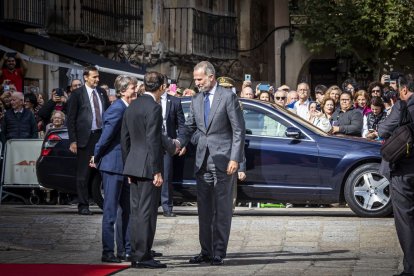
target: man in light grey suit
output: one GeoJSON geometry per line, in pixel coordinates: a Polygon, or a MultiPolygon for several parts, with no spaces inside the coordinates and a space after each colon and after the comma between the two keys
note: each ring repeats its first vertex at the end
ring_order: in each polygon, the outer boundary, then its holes
{"type": "Polygon", "coordinates": [[[211,262],[212,265],[222,265],[226,254],[232,219],[232,185],[237,175],[238,164],[243,161],[243,153],[245,137],[245,124],[242,111],[236,95],[230,90],[217,85],[214,66],[205,60],[194,66],[193,78],[200,93],[192,98],[189,117],[186,122],[186,139],[188,140],[196,130],[199,136],[196,153],[195,171],[197,182],[197,196],[199,223],[199,239],[201,247],[201,253],[191,258],[189,262],[194,263],[211,262]]]}

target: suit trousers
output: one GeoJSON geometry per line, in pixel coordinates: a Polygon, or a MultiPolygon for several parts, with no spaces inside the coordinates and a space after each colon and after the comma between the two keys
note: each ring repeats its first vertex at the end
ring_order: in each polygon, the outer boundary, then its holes
{"type": "Polygon", "coordinates": [[[90,180],[91,173],[93,169],[89,167],[90,158],[94,155],[94,151],[95,145],[98,141],[102,133],[98,132],[99,133],[91,133],[88,142],[86,146],[81,148],[78,147],[77,152],[77,178],[76,182],[77,186],[78,206],[79,211],[80,210],[85,208],[89,208],[89,188],[88,184],[90,180]]]}
{"type": "Polygon", "coordinates": [[[201,249],[201,253],[212,257],[217,256],[224,258],[226,255],[231,226],[232,216],[232,187],[234,182],[235,174],[229,176],[223,171],[218,170],[209,154],[207,151],[203,164],[198,172],[196,172],[197,186],[197,197],[199,225],[199,238],[201,249]]]}
{"type": "Polygon", "coordinates": [[[173,206],[173,190],[171,180],[172,182],[173,161],[173,157],[166,153],[165,155],[164,153],[164,167],[163,180],[164,180],[163,184],[161,188],[161,203],[163,211],[168,213],[172,212],[173,206]]]}
{"type": "Polygon", "coordinates": [[[118,252],[119,252],[118,248],[124,248],[126,254],[130,254],[129,227],[130,201],[130,188],[125,176],[101,171],[104,191],[104,200],[102,224],[102,233],[103,255],[108,254],[114,254],[114,238],[115,240],[114,228],[115,224],[121,223],[120,232],[121,238],[120,240],[116,239],[118,252]],[[121,218],[117,218],[118,209],[120,209],[121,218]]]}
{"type": "Polygon", "coordinates": [[[136,183],[131,183],[130,192],[130,202],[131,206],[130,223],[131,256],[133,261],[144,261],[152,259],[151,253],[150,252],[153,244],[156,228],[157,214],[160,197],[160,188],[154,186],[152,180],[139,178],[136,183]]]}
{"type": "Polygon", "coordinates": [[[393,207],[394,217],[397,234],[404,256],[403,260],[404,272],[414,274],[414,174],[409,175],[401,175],[403,176],[392,175],[391,192],[393,207]]]}

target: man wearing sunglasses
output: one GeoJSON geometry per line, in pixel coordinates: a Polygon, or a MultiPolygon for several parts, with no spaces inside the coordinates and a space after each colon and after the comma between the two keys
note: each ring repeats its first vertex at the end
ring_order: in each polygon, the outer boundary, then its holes
{"type": "Polygon", "coordinates": [[[276,104],[280,106],[285,107],[287,100],[287,92],[283,90],[277,90],[274,96],[274,100],[276,104]]]}

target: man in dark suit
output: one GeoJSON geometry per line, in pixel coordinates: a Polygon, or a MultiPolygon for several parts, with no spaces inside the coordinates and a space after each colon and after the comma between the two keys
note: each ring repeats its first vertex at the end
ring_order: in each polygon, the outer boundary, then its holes
{"type": "Polygon", "coordinates": [[[232,186],[237,176],[238,164],[243,161],[243,154],[245,135],[245,124],[242,111],[236,95],[230,90],[217,85],[215,77],[215,70],[212,64],[204,60],[195,66],[193,74],[195,83],[200,93],[193,97],[190,109],[190,113],[186,123],[187,128],[185,144],[196,130],[199,136],[197,145],[195,171],[197,183],[197,201],[199,220],[199,239],[201,247],[201,253],[189,259],[191,263],[211,262],[212,265],[222,265],[226,254],[230,232],[232,216],[232,186]]]}
{"type": "MultiPolygon", "coordinates": [[[[160,103],[160,98],[165,89],[163,75],[156,72],[147,72],[144,77],[144,83],[146,92],[136,100],[132,102],[125,112],[121,132],[121,141],[122,153],[124,161],[124,175],[129,177],[131,184],[130,198],[131,210],[130,219],[131,253],[131,267],[136,268],[164,268],[167,266],[155,260],[151,249],[153,244],[156,228],[157,212],[160,196],[160,188],[163,183],[162,171],[163,169],[163,147],[162,128],[162,109],[160,103]]],[[[176,146],[170,141],[174,154],[176,146]]]]}
{"type": "Polygon", "coordinates": [[[81,215],[93,215],[89,208],[89,203],[88,184],[92,169],[88,166],[91,156],[93,156],[95,145],[99,139],[102,131],[102,115],[109,105],[109,101],[105,91],[98,87],[99,79],[99,73],[96,67],[86,67],[83,74],[85,85],[73,91],[68,103],[68,116],[67,123],[70,145],[70,151],[77,155],[77,180],[78,212],[81,215]]]}
{"type": "Polygon", "coordinates": [[[130,197],[130,188],[126,178],[123,175],[123,164],[121,147],[120,143],[121,137],[121,128],[123,115],[126,109],[137,96],[135,91],[137,84],[137,79],[125,75],[121,75],[116,78],[114,86],[116,91],[117,100],[105,111],[103,118],[104,123],[102,134],[95,147],[94,157],[91,166],[95,166],[101,171],[104,194],[104,200],[102,226],[102,238],[103,250],[101,258],[102,262],[118,263],[126,259],[130,253],[129,231],[130,197]],[[123,225],[120,227],[122,239],[117,244],[118,255],[115,258],[114,251],[114,226],[117,221],[123,225]],[[120,208],[119,212],[122,217],[117,219],[118,208],[120,208]],[[120,252],[119,248],[123,248],[126,252],[120,252]]]}
{"type": "MultiPolygon", "coordinates": [[[[396,162],[391,165],[391,171],[389,165],[384,159],[379,172],[391,176],[391,194],[396,231],[404,255],[403,260],[404,271],[400,275],[414,275],[414,183],[414,157],[411,153],[411,155],[396,162]]],[[[390,137],[399,125],[401,114],[405,108],[414,123],[414,81],[412,75],[408,75],[405,77],[400,75],[398,79],[400,100],[396,102],[391,111],[383,123],[379,124],[378,133],[380,137],[386,139],[390,137]]]]}
{"type": "MultiPolygon", "coordinates": [[[[165,91],[161,97],[161,101],[163,120],[164,132],[170,139],[177,139],[177,129],[180,140],[185,140],[185,119],[180,99],[170,95],[165,91]]],[[[164,182],[161,189],[161,203],[163,210],[163,215],[166,217],[175,217],[175,215],[172,211],[173,207],[172,188],[172,180],[173,158],[170,154],[166,153],[164,155],[164,163],[163,178],[164,182]]],[[[180,150],[179,156],[184,155],[186,151],[185,146],[180,150]]],[[[166,76],[164,76],[164,85],[168,85],[168,80],[166,76]]]]}

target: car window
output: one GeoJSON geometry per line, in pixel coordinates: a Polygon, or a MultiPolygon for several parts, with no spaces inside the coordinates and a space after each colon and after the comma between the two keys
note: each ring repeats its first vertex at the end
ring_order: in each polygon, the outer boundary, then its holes
{"type": "Polygon", "coordinates": [[[260,136],[281,137],[286,137],[285,132],[288,126],[284,121],[276,119],[268,115],[264,110],[255,109],[244,104],[243,111],[246,126],[246,130],[248,134],[260,136]]]}

